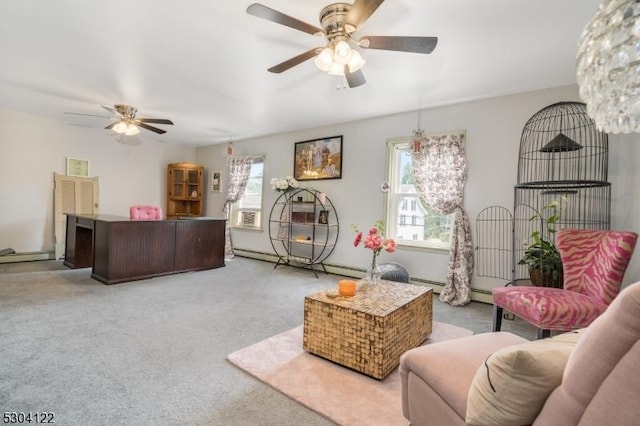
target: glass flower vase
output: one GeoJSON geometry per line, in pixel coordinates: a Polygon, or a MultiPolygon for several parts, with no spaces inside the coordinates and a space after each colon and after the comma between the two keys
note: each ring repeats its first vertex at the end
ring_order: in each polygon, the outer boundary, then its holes
{"type": "Polygon", "coordinates": [[[377,255],[378,254],[374,253],[370,267],[366,270],[365,281],[372,285],[378,285],[381,281],[381,271],[379,266],[377,262],[377,255]]]}

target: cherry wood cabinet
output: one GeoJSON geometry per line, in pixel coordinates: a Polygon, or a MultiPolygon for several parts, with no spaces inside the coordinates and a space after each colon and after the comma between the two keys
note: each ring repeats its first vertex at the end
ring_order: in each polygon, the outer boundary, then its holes
{"type": "Polygon", "coordinates": [[[166,216],[170,219],[181,217],[202,216],[203,212],[204,167],[198,164],[185,162],[173,163],[168,165],[167,203],[166,216]]]}

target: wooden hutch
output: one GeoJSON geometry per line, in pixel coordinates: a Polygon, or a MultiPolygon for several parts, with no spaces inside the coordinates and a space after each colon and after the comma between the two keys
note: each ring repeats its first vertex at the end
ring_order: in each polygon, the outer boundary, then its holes
{"type": "Polygon", "coordinates": [[[168,165],[167,206],[166,213],[167,219],[172,219],[180,217],[203,216],[203,197],[204,167],[198,164],[185,162],[173,163],[168,165]]]}

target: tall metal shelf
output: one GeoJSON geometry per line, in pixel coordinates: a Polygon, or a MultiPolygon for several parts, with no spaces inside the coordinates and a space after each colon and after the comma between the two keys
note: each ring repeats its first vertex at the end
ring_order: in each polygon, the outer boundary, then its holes
{"type": "Polygon", "coordinates": [[[300,188],[282,192],[273,204],[269,218],[269,235],[272,246],[278,258],[275,268],[281,265],[287,265],[307,268],[312,270],[317,278],[317,265],[327,274],[326,268],[323,262],[329,257],[335,248],[339,232],[339,222],[336,210],[330,199],[322,192],[308,188],[300,188]]]}

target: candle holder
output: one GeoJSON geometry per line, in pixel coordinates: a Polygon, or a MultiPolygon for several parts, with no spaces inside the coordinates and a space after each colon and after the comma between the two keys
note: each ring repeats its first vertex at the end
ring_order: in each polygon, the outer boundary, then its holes
{"type": "Polygon", "coordinates": [[[356,292],[356,282],[352,280],[340,280],[338,284],[338,291],[340,296],[349,297],[354,296],[356,292]]]}

